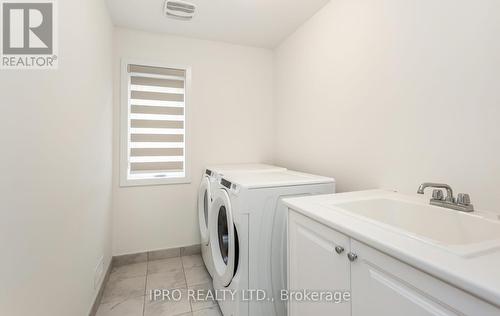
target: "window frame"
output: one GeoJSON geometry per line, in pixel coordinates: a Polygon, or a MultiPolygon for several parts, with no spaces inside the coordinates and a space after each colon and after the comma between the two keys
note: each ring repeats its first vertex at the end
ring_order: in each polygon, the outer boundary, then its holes
{"type": "Polygon", "coordinates": [[[120,187],[141,186],[167,185],[178,184],[187,184],[191,183],[191,161],[190,157],[191,141],[191,104],[190,100],[192,71],[190,66],[160,63],[127,58],[122,58],[120,66],[121,81],[120,88],[120,160],[119,166],[120,176],[120,187]],[[130,91],[128,67],[131,63],[144,66],[180,69],[185,71],[184,111],[184,165],[185,173],[184,177],[176,178],[140,179],[128,179],[129,156],[130,120],[130,101],[129,99],[130,91]]]}

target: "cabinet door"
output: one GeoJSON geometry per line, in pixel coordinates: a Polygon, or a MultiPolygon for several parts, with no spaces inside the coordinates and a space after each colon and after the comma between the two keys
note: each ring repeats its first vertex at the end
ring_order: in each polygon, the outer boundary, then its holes
{"type": "MultiPolygon", "coordinates": [[[[289,215],[288,263],[289,269],[289,291],[309,290],[318,291],[349,291],[350,271],[349,262],[346,255],[349,251],[349,241],[348,237],[295,212],[291,211],[289,215]],[[344,247],[344,251],[339,254],[335,251],[336,246],[344,247]]],[[[338,303],[327,302],[299,301],[289,300],[288,315],[293,316],[304,316],[308,315],[323,316],[350,316],[350,302],[338,303]]]]}
{"type": "Polygon", "coordinates": [[[493,306],[408,265],[355,240],[351,240],[351,251],[359,256],[351,265],[352,316],[365,316],[369,315],[378,316],[441,316],[454,315],[487,316],[500,315],[500,310],[493,306]]]}

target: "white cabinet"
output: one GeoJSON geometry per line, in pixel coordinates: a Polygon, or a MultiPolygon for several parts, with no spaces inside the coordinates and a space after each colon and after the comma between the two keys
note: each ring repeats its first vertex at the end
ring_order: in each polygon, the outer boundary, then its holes
{"type": "MultiPolygon", "coordinates": [[[[327,227],[295,213],[291,213],[289,217],[289,287],[290,291],[311,290],[317,291],[340,290],[350,290],[350,268],[349,263],[346,259],[346,255],[349,251],[349,238],[327,227]]],[[[351,314],[349,303],[337,304],[326,302],[321,303],[310,301],[299,302],[291,300],[288,306],[288,314],[294,316],[317,315],[347,316],[351,314]]]]}
{"type": "Polygon", "coordinates": [[[466,315],[475,316],[500,316],[500,309],[482,300],[433,277],[377,250],[295,212],[289,211],[289,289],[294,290],[299,289],[322,290],[351,290],[351,302],[338,304],[326,303],[307,303],[289,302],[289,316],[315,315],[320,316],[428,316],[466,315]],[[340,254],[335,252],[335,246],[341,246],[346,250],[340,254]]]}
{"type": "Polygon", "coordinates": [[[403,311],[405,316],[416,316],[475,315],[487,316],[500,315],[500,310],[493,306],[481,300],[443,282],[427,274],[351,238],[351,252],[357,254],[358,258],[351,265],[352,309],[352,316],[374,315],[401,316],[403,311]]]}

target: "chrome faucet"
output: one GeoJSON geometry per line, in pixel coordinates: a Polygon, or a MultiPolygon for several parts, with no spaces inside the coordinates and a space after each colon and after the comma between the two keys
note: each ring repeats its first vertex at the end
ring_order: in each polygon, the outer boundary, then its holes
{"type": "Polygon", "coordinates": [[[436,183],[424,183],[419,186],[417,193],[420,194],[424,194],[424,190],[429,187],[434,188],[430,202],[431,205],[452,209],[465,212],[473,212],[474,208],[470,200],[470,195],[461,193],[457,195],[457,199],[453,196],[453,192],[452,187],[446,184],[436,183]],[[443,191],[440,189],[444,189],[448,192],[446,197],[443,196],[443,191]]]}
{"type": "MultiPolygon", "coordinates": [[[[445,200],[450,202],[454,202],[453,192],[452,187],[446,184],[436,183],[424,183],[419,186],[417,193],[420,194],[424,194],[424,190],[429,187],[442,189],[446,189],[447,193],[446,199],[445,200]]],[[[434,189],[433,194],[434,196],[434,192],[438,192],[434,189]]],[[[438,190],[438,191],[442,193],[442,191],[438,190]]]]}

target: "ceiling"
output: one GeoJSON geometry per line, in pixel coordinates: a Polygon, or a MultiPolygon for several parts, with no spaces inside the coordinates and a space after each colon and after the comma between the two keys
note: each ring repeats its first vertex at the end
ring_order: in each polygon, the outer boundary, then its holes
{"type": "Polygon", "coordinates": [[[245,45],[270,48],[275,47],[284,39],[327,3],[330,0],[187,0],[197,6],[195,17],[190,21],[181,21],[168,18],[163,14],[164,0],[106,0],[108,5],[113,22],[116,26],[131,28],[140,30],[165,33],[202,39],[213,40],[245,45]]]}

